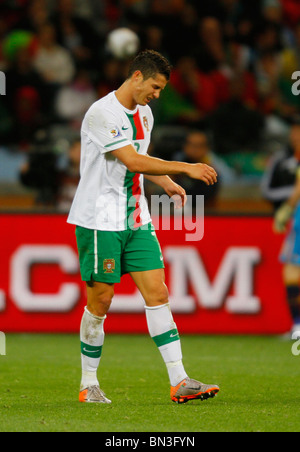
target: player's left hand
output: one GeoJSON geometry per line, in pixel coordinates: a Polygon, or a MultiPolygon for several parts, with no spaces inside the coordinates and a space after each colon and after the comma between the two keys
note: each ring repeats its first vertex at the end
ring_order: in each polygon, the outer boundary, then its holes
{"type": "Polygon", "coordinates": [[[273,226],[274,231],[278,233],[282,233],[286,231],[286,228],[287,224],[291,217],[293,213],[293,208],[285,202],[277,211],[275,214],[273,226]]]}
{"type": "Polygon", "coordinates": [[[169,187],[165,190],[167,194],[171,197],[174,202],[174,205],[175,209],[179,209],[183,207],[186,204],[187,198],[185,189],[178,184],[173,181],[172,182],[169,187]]]}

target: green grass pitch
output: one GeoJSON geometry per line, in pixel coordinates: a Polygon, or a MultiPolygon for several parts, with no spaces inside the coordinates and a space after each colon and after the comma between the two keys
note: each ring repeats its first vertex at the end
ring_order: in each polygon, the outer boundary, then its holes
{"type": "Polygon", "coordinates": [[[278,337],[226,336],[182,336],[182,345],[185,367],[189,375],[206,383],[220,384],[221,391],[216,398],[202,402],[196,401],[181,405],[171,402],[166,368],[158,351],[148,335],[106,335],[98,377],[104,390],[112,401],[112,405],[81,404],[77,402],[80,377],[79,339],[77,335],[38,335],[16,334],[6,336],[6,356],[0,356],[0,409],[1,415],[0,432],[22,432],[26,431],[41,432],[188,432],[273,432],[278,431],[291,432],[300,431],[300,356],[294,356],[291,351],[293,341],[284,341],[278,337]]]}

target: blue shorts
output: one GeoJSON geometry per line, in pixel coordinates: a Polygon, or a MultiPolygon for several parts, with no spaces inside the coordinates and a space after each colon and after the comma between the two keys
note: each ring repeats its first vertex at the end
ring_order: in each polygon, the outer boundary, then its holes
{"type": "Polygon", "coordinates": [[[292,222],[291,228],[284,242],[280,255],[280,261],[283,263],[289,263],[300,266],[300,206],[298,206],[295,212],[292,222]]]}

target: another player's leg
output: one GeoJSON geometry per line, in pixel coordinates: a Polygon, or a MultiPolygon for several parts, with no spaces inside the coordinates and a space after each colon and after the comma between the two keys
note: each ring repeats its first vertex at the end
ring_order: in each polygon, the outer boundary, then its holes
{"type": "Polygon", "coordinates": [[[293,323],[291,334],[294,339],[294,333],[299,332],[300,336],[300,265],[290,264],[285,264],[283,271],[283,278],[286,290],[286,294],[289,307],[293,323]]]}
{"type": "Polygon", "coordinates": [[[142,272],[135,272],[131,273],[132,278],[143,296],[146,303],[145,309],[149,332],[157,346],[167,367],[171,388],[170,392],[172,401],[179,403],[184,403],[190,400],[200,399],[203,400],[215,396],[219,391],[219,387],[215,385],[206,385],[198,381],[189,378],[184,368],[182,361],[182,356],[181,343],[178,331],[172,315],[168,299],[168,291],[164,281],[165,278],[163,269],[159,269],[142,272]]]}
{"type": "Polygon", "coordinates": [[[79,398],[79,402],[98,403],[111,403],[100,388],[99,382],[97,376],[97,372],[100,362],[105,335],[104,330],[104,323],[113,295],[113,285],[102,283],[92,282],[87,284],[87,304],[82,318],[80,330],[81,351],[82,375],[79,398]]]}

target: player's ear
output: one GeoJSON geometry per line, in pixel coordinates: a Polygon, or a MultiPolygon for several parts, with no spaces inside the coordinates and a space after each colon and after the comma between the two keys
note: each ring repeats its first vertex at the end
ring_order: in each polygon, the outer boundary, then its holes
{"type": "Polygon", "coordinates": [[[138,70],[134,72],[132,76],[132,79],[137,82],[139,82],[143,81],[143,77],[144,79],[142,72],[139,70],[138,70]]]}

